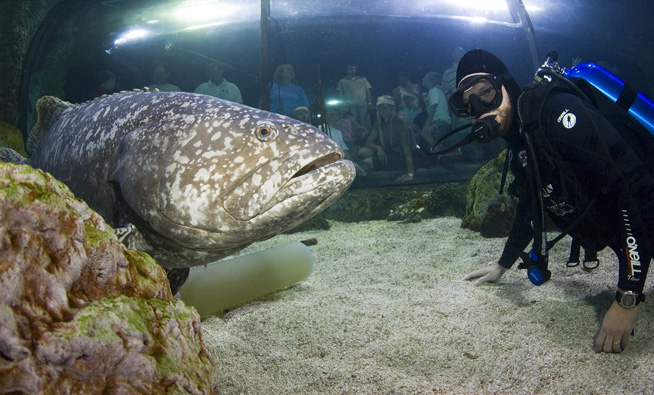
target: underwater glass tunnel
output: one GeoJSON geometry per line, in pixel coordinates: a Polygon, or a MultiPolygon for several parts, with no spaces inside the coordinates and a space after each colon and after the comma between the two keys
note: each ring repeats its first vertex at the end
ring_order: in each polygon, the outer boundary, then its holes
{"type": "MultiPolygon", "coordinates": [[[[426,95],[427,89],[420,86],[426,73],[434,71],[442,75],[456,62],[456,49],[485,48],[501,57],[521,85],[528,84],[549,50],[558,50],[560,64],[569,67],[580,60],[601,64],[651,97],[654,87],[648,77],[654,70],[653,24],[648,21],[652,5],[647,1],[618,2],[609,0],[416,0],[210,0],[143,1],[134,0],[62,1],[52,8],[33,39],[25,62],[21,89],[19,126],[26,134],[36,121],[35,102],[43,95],[53,95],[72,102],[92,100],[100,72],[107,69],[116,76],[115,91],[136,89],[151,84],[155,65],[163,65],[168,73],[168,82],[190,92],[207,80],[206,65],[214,61],[223,66],[225,79],[237,85],[246,105],[264,108],[275,70],[279,65],[293,64],[295,72],[295,83],[304,89],[309,99],[313,123],[317,125],[330,118],[330,107],[339,103],[338,82],[345,76],[348,65],[357,65],[357,74],[369,80],[372,101],[383,95],[392,95],[400,74],[404,75],[426,95]]],[[[417,171],[413,183],[443,182],[468,178],[482,165],[501,151],[502,146],[476,147],[437,157],[426,155],[430,161],[417,171]]],[[[355,187],[393,184],[402,170],[377,171],[372,167],[365,177],[357,177],[355,187]]],[[[374,123],[376,112],[374,105],[367,109],[371,127],[374,123]]],[[[453,126],[461,121],[452,119],[453,126]]]]}

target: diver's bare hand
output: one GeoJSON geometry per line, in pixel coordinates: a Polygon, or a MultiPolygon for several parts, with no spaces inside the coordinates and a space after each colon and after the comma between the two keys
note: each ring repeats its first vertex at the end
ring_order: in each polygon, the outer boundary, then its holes
{"type": "Polygon", "coordinates": [[[631,334],[638,316],[638,306],[631,309],[627,309],[623,307],[615,300],[605,315],[596,343],[596,352],[618,353],[625,349],[629,342],[631,334]]]}
{"type": "Polygon", "coordinates": [[[479,278],[475,283],[476,286],[485,282],[494,282],[500,279],[507,269],[496,263],[484,267],[468,274],[461,279],[464,281],[470,280],[475,278],[479,278]]]}

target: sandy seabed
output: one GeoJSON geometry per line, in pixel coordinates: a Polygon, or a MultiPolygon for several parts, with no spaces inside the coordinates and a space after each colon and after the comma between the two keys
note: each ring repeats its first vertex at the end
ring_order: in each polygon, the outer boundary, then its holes
{"type": "MultiPolygon", "coordinates": [[[[467,273],[499,258],[505,238],[485,239],[475,232],[460,228],[460,218],[440,218],[413,224],[381,221],[354,223],[333,222],[330,230],[280,235],[244,250],[245,254],[292,241],[316,237],[318,244],[310,247],[315,259],[315,270],[306,281],[224,314],[206,318],[202,323],[204,340],[214,358],[224,394],[624,394],[654,394],[654,300],[642,303],[632,342],[622,354],[595,353],[592,347],[604,314],[613,300],[617,279],[617,260],[608,248],[599,254],[601,266],[590,274],[578,268],[565,268],[570,240],[566,238],[551,251],[552,280],[540,287],[533,286],[516,264],[498,283],[479,285],[459,280],[467,273]]],[[[647,282],[646,292],[652,290],[652,281],[647,282]]]]}

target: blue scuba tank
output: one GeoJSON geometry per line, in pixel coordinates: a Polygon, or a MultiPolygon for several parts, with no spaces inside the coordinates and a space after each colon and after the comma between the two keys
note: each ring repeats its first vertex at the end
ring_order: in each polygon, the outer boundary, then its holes
{"type": "MultiPolygon", "coordinates": [[[[631,86],[625,84],[625,82],[607,70],[596,64],[592,63],[582,63],[570,69],[564,69],[563,75],[567,78],[582,78],[591,84],[614,102],[619,103],[619,99],[631,90],[631,86]]],[[[632,116],[650,132],[654,135],[654,103],[641,93],[634,90],[630,93],[636,96],[627,101],[627,105],[623,107],[632,116]],[[633,102],[630,106],[631,99],[633,102]]]]}

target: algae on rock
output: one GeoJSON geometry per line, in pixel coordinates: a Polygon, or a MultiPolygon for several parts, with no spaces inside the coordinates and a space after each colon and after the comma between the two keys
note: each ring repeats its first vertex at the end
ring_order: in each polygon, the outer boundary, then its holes
{"type": "Polygon", "coordinates": [[[506,149],[497,157],[482,167],[475,175],[470,182],[466,199],[466,210],[461,226],[481,233],[485,237],[507,237],[513,221],[517,204],[517,198],[509,194],[506,188],[514,179],[512,174],[508,172],[504,192],[500,196],[499,191],[506,154],[506,149]]]}
{"type": "Polygon", "coordinates": [[[129,250],[118,241],[111,227],[82,201],[74,197],[67,187],[48,174],[28,166],[0,163],[0,287],[0,388],[5,392],[40,393],[101,393],[108,392],[144,394],[159,393],[215,393],[219,391],[218,378],[211,357],[202,340],[200,317],[194,309],[186,307],[183,302],[172,297],[164,270],[145,254],[129,250]]]}
{"type": "Polygon", "coordinates": [[[24,157],[28,156],[25,150],[22,132],[16,127],[6,122],[0,121],[0,147],[6,147],[10,148],[14,150],[24,157]]]}

